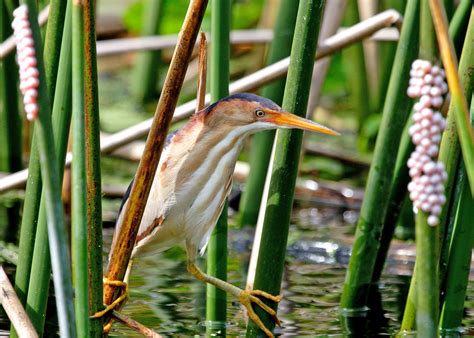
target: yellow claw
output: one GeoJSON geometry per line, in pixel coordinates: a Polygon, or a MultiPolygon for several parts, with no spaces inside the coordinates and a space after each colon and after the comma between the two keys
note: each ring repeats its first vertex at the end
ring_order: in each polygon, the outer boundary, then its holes
{"type": "Polygon", "coordinates": [[[128,297],[128,284],[122,281],[116,280],[108,280],[107,278],[103,278],[103,283],[109,285],[123,288],[123,290],[120,296],[110,304],[106,306],[106,308],[93,314],[89,318],[93,319],[102,317],[110,311],[115,309],[119,307],[128,297]]]}
{"type": "Polygon", "coordinates": [[[282,296],[275,296],[268,293],[264,291],[259,290],[255,290],[247,291],[245,290],[240,293],[239,298],[240,303],[246,308],[249,316],[268,337],[273,337],[272,333],[263,323],[260,318],[255,312],[252,307],[252,302],[259,306],[271,316],[275,323],[280,327],[281,323],[276,314],[276,312],[256,296],[258,296],[266,298],[275,302],[280,302],[282,296]]]}

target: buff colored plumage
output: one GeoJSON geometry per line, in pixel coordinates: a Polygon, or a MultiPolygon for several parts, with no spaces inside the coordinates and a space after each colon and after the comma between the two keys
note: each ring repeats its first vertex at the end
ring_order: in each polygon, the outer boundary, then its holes
{"type": "MultiPolygon", "coordinates": [[[[263,297],[278,302],[281,298],[258,290],[245,291],[226,282],[204,274],[195,264],[198,249],[203,253],[232,185],[232,176],[238,155],[247,136],[258,131],[279,128],[297,128],[335,135],[337,133],[328,128],[286,112],[270,100],[251,94],[237,94],[224,98],[194,115],[187,124],[170,137],[161,157],[141,223],[133,252],[132,259],[142,255],[152,254],[184,242],[186,247],[188,258],[188,271],[201,280],[214,285],[234,295],[247,309],[250,318],[256,322],[268,336],[272,334],[263,324],[252,308],[251,303],[259,305],[279,323],[275,311],[264,304],[258,297],[263,297]]],[[[120,213],[117,223],[118,228],[124,216],[120,213]]],[[[128,203],[126,195],[123,204],[128,203]]]]}

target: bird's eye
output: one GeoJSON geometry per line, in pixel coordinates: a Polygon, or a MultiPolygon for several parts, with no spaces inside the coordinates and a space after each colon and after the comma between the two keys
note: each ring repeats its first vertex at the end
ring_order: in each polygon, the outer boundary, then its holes
{"type": "Polygon", "coordinates": [[[258,109],[258,110],[255,111],[255,114],[257,118],[261,118],[265,116],[265,112],[262,112],[264,111],[258,109]]]}

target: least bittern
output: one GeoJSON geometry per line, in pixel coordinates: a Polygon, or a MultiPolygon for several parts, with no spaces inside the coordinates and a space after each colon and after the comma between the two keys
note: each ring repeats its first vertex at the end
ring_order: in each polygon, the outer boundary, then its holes
{"type": "MultiPolygon", "coordinates": [[[[132,255],[132,259],[145,255],[150,255],[184,242],[186,247],[188,271],[199,280],[213,285],[235,296],[246,308],[249,316],[268,336],[272,335],[253,310],[252,302],[261,307],[279,323],[275,311],[262,302],[259,296],[278,302],[281,298],[259,290],[245,291],[229,283],[206,274],[197,267],[196,262],[198,251],[203,254],[232,185],[232,177],[237,157],[247,136],[258,131],[280,128],[294,128],[334,135],[335,131],[316,123],[284,111],[271,100],[251,94],[236,94],[220,100],[195,114],[188,123],[170,137],[161,157],[145,209],[132,255]]],[[[121,211],[116,225],[120,227],[124,215],[121,211]]],[[[123,205],[127,204],[128,193],[124,198],[123,205]]]]}

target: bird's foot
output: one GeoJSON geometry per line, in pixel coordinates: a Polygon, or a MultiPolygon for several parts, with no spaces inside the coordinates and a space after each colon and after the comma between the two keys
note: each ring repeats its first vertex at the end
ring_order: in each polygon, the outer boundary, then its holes
{"type": "Polygon", "coordinates": [[[122,291],[119,297],[110,304],[106,305],[105,309],[101,310],[90,316],[91,319],[104,317],[104,315],[113,310],[117,309],[125,302],[128,297],[128,284],[122,281],[114,280],[110,280],[106,278],[104,278],[102,283],[107,284],[113,286],[122,288],[122,291]]]}
{"type": "Polygon", "coordinates": [[[239,296],[239,300],[242,305],[246,308],[250,319],[252,319],[267,336],[273,337],[272,333],[263,323],[260,318],[255,312],[252,306],[252,302],[259,306],[271,316],[276,325],[280,326],[280,321],[277,316],[275,311],[267,305],[259,298],[257,296],[265,298],[273,301],[278,303],[281,299],[281,296],[275,296],[263,291],[259,290],[242,290],[239,296]]]}

